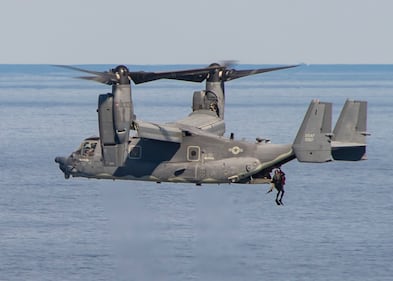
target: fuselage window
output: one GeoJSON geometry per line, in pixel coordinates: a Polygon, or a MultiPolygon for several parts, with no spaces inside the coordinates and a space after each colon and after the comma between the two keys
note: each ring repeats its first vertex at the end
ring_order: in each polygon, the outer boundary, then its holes
{"type": "Polygon", "coordinates": [[[142,154],[142,150],[141,146],[132,146],[131,145],[130,150],[128,157],[130,159],[141,159],[142,154]]]}
{"type": "Polygon", "coordinates": [[[190,161],[199,161],[200,159],[200,147],[198,146],[189,146],[187,149],[187,160],[190,161]]]}

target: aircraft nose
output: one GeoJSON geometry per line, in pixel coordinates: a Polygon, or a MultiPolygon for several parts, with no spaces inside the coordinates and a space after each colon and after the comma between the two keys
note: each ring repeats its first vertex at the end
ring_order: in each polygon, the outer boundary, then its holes
{"type": "Polygon", "coordinates": [[[63,166],[66,162],[66,158],[64,157],[56,157],[55,160],[56,163],[63,164],[63,166]]]}
{"type": "Polygon", "coordinates": [[[56,157],[55,160],[55,162],[59,164],[60,171],[61,170],[64,174],[64,176],[67,180],[70,176],[70,172],[67,166],[67,158],[63,157],[56,157]]]}

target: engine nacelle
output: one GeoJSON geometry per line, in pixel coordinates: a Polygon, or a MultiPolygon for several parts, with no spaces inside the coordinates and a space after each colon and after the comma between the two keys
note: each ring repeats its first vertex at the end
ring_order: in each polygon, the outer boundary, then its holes
{"type": "Polygon", "coordinates": [[[98,104],[98,113],[99,129],[100,137],[102,145],[116,145],[116,136],[114,126],[113,99],[113,95],[108,93],[109,94],[105,94],[99,95],[98,104]]]}
{"type": "Polygon", "coordinates": [[[129,136],[129,131],[131,127],[132,123],[135,118],[134,114],[131,93],[131,89],[129,84],[124,85],[113,85],[112,94],[113,92],[113,121],[115,132],[117,139],[118,143],[123,143],[128,142],[129,136]]]}
{"type": "Polygon", "coordinates": [[[113,93],[104,94],[100,95],[98,101],[98,113],[99,129],[102,148],[102,153],[105,165],[112,166],[123,166],[127,156],[127,148],[129,137],[129,133],[132,123],[135,118],[132,101],[130,85],[113,85],[113,93]]]}
{"type": "Polygon", "coordinates": [[[218,106],[218,100],[216,94],[211,91],[195,91],[193,97],[193,103],[192,107],[193,111],[202,110],[209,110],[213,111],[218,115],[216,116],[220,116],[218,106]]]}

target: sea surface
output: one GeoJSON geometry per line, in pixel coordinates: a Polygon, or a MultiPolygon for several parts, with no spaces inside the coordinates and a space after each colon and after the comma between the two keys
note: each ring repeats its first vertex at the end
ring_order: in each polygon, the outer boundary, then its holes
{"type": "MultiPolygon", "coordinates": [[[[273,193],[267,194],[268,185],[202,185],[100,180],[77,178],[65,179],[54,160],[55,156],[67,156],[76,149],[84,138],[98,134],[96,110],[98,95],[110,91],[109,86],[72,78],[82,74],[48,65],[0,65],[0,281],[23,280],[183,280],[308,280],[312,281],[393,280],[393,181],[392,177],[393,135],[393,65],[302,65],[296,68],[253,76],[226,83],[226,112],[227,136],[233,131],[235,138],[255,141],[256,137],[270,138],[273,143],[292,143],[311,99],[333,102],[333,127],[346,98],[368,101],[368,161],[309,164],[293,161],[283,166],[287,179],[284,206],[276,206],[273,193]]],[[[192,92],[204,88],[204,84],[164,80],[133,86],[134,111],[139,119],[157,122],[168,122],[186,116],[191,110],[192,92]]],[[[196,67],[187,65],[130,65],[131,70],[160,71],[196,67]]],[[[114,65],[88,65],[83,67],[93,70],[106,71],[114,65]]],[[[259,65],[238,65],[243,69],[265,66],[259,65]]]]}

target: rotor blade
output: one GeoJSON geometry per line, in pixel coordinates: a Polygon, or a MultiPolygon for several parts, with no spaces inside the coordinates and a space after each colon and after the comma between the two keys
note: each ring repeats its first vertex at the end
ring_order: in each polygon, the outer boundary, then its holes
{"type": "Polygon", "coordinates": [[[160,79],[165,79],[180,80],[194,82],[201,82],[205,80],[208,75],[211,71],[222,67],[220,66],[214,66],[212,67],[200,68],[188,70],[173,71],[163,72],[146,72],[142,71],[138,72],[129,72],[131,78],[135,84],[139,84],[160,79]]]}
{"type": "Polygon", "coordinates": [[[104,74],[108,72],[101,72],[88,70],[72,66],[66,65],[54,65],[52,66],[59,67],[73,70],[87,73],[99,76],[104,74]]]}
{"type": "Polygon", "coordinates": [[[80,76],[75,78],[86,80],[93,81],[101,83],[110,85],[114,82],[116,82],[117,81],[109,80],[107,78],[100,76],[80,76]]]}
{"type": "MultiPolygon", "coordinates": [[[[213,64],[208,67],[204,68],[200,68],[188,70],[175,71],[163,72],[146,72],[142,71],[138,72],[130,72],[130,76],[136,85],[137,84],[148,82],[160,79],[165,79],[180,80],[194,82],[201,82],[205,80],[212,71],[219,69],[225,70],[231,64],[236,62],[234,61],[228,61],[223,65],[213,64]]],[[[285,69],[295,67],[299,65],[289,65],[291,66],[286,66],[267,68],[248,70],[239,70],[231,69],[227,70],[223,81],[228,81],[247,76],[267,72],[285,69]]]]}
{"type": "Polygon", "coordinates": [[[223,81],[228,81],[247,76],[252,75],[268,72],[273,71],[291,68],[299,66],[300,65],[292,65],[288,66],[284,66],[278,67],[266,68],[247,70],[236,70],[234,69],[228,70],[226,74],[225,75],[225,80],[223,81]]]}
{"type": "Polygon", "coordinates": [[[80,68],[72,66],[64,65],[54,65],[55,67],[59,67],[72,70],[83,72],[91,74],[96,75],[91,77],[86,76],[82,77],[76,77],[80,79],[90,80],[106,84],[110,84],[117,81],[117,79],[114,73],[108,72],[102,72],[87,70],[80,68]]]}
{"type": "Polygon", "coordinates": [[[130,73],[131,78],[135,84],[138,84],[157,80],[161,79],[165,79],[180,80],[194,82],[201,82],[207,78],[208,72],[206,73],[192,74],[178,74],[173,72],[169,73],[164,73],[144,72],[146,73],[141,72],[137,73],[136,72],[134,73],[130,73]]]}
{"type": "Polygon", "coordinates": [[[240,63],[236,60],[222,60],[224,61],[220,61],[219,64],[224,67],[226,68],[230,68],[231,67],[239,64],[240,63]]]}

